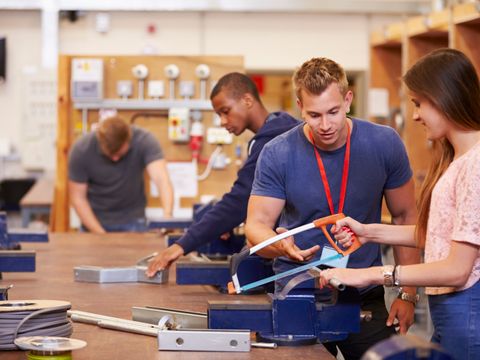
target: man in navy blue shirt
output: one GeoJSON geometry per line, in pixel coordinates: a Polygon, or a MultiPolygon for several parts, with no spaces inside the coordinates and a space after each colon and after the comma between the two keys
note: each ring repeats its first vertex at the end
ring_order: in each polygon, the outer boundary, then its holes
{"type": "MultiPolygon", "coordinates": [[[[249,245],[255,245],[275,235],[274,226],[278,222],[280,228],[275,229],[280,232],[309,223],[318,218],[341,212],[364,223],[378,223],[381,219],[382,198],[384,197],[395,224],[415,224],[416,218],[412,173],[403,143],[395,131],[391,128],[352,118],[347,117],[354,94],[349,90],[345,72],[342,67],[333,61],[325,58],[315,58],[304,63],[294,76],[294,82],[298,105],[305,123],[277,137],[266,145],[259,157],[247,215],[246,232],[249,245]]],[[[389,315],[385,307],[383,286],[360,289],[361,309],[372,311],[372,321],[361,324],[360,334],[352,334],[344,341],[325,344],[328,350],[335,354],[337,345],[346,359],[359,359],[369,347],[395,333],[393,321],[398,318],[401,333],[405,333],[413,321],[414,304],[397,298],[392,305],[389,315]]],[[[300,262],[329,257],[334,249],[328,249],[328,243],[321,231],[310,230],[280,241],[259,251],[259,255],[274,259],[274,272],[282,272],[292,267],[292,260],[300,262]]],[[[367,244],[344,260],[343,266],[362,268],[381,264],[381,255],[379,245],[367,244]]],[[[418,263],[418,253],[415,249],[395,248],[395,257],[399,264],[418,263]]],[[[276,283],[276,289],[280,290],[286,283],[276,283]]],[[[403,291],[415,293],[415,288],[404,288],[403,291]]]]}
{"type": "Polygon", "coordinates": [[[147,275],[152,276],[159,270],[167,268],[182,255],[186,254],[232,230],[245,221],[248,203],[258,156],[264,145],[278,135],[301,123],[285,112],[269,113],[262,103],[255,85],[249,77],[240,73],[229,73],[220,79],[212,91],[210,98],[214,109],[221,119],[221,125],[230,132],[238,136],[248,129],[256,134],[248,143],[248,157],[243,167],[239,170],[237,178],[229,192],[225,194],[219,202],[197,222],[191,225],[185,234],[177,242],[158,254],[149,264],[147,275]]]}

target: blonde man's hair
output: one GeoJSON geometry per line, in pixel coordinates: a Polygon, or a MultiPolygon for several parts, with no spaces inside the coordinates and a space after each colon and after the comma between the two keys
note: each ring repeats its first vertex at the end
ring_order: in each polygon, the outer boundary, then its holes
{"type": "Polygon", "coordinates": [[[342,95],[346,95],[348,91],[348,82],[346,74],[343,68],[337,63],[330,59],[321,57],[322,58],[313,58],[303,63],[301,67],[295,71],[293,78],[293,82],[296,95],[299,100],[301,100],[302,90],[310,94],[317,95],[321,94],[333,83],[337,83],[340,91],[342,95]]]}
{"type": "Polygon", "coordinates": [[[114,116],[106,119],[102,121],[96,131],[96,135],[100,146],[103,152],[108,155],[112,155],[118,152],[125,143],[130,141],[131,135],[131,131],[130,127],[122,118],[114,116]]]}

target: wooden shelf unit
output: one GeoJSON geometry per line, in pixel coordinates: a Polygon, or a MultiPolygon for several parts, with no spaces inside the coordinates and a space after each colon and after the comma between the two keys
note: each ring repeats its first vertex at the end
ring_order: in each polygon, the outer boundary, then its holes
{"type": "Polygon", "coordinates": [[[478,74],[480,74],[480,3],[466,3],[458,6],[454,8],[453,13],[452,42],[451,46],[465,53],[473,63],[478,74]]]}
{"type": "Polygon", "coordinates": [[[414,173],[417,194],[428,167],[430,159],[430,143],[426,140],[424,129],[413,121],[412,117],[414,109],[401,82],[401,76],[417,61],[423,56],[436,49],[446,47],[457,48],[466,53],[475,65],[480,74],[480,51],[478,47],[480,36],[480,17],[478,4],[469,3],[455,6],[427,15],[408,18],[403,22],[391,24],[380,31],[371,34],[371,77],[370,81],[371,87],[379,87],[386,88],[389,92],[389,105],[391,109],[400,108],[404,119],[403,131],[399,131],[406,146],[414,173]]]}

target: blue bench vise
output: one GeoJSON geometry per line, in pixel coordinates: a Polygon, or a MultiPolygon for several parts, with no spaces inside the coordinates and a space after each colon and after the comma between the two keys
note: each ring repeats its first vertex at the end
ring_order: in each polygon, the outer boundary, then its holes
{"type": "Polygon", "coordinates": [[[17,229],[8,231],[7,216],[5,212],[0,212],[0,250],[19,250],[21,247],[19,243],[22,242],[48,242],[48,233],[44,231],[37,231],[25,229],[17,229]]]}
{"type": "Polygon", "coordinates": [[[20,242],[48,242],[48,233],[46,232],[34,231],[21,229],[8,231],[7,224],[7,217],[5,212],[0,212],[0,279],[2,272],[35,272],[35,251],[20,250],[21,248],[20,242]]]}
{"type": "Polygon", "coordinates": [[[322,302],[317,301],[315,289],[308,288],[294,289],[282,300],[276,298],[272,294],[268,303],[229,301],[230,302],[208,301],[208,328],[213,329],[248,329],[256,333],[257,341],[268,342],[274,342],[280,345],[292,346],[314,344],[318,342],[337,341],[345,339],[349,333],[360,332],[360,322],[364,315],[360,311],[358,290],[348,287],[343,291],[333,291],[329,300],[322,302]]]}
{"type": "Polygon", "coordinates": [[[239,300],[225,301],[208,301],[208,313],[193,313],[172,309],[149,307],[137,307],[132,309],[133,320],[157,325],[167,316],[174,319],[174,328],[191,329],[198,333],[204,331],[219,331],[223,329],[244,330],[255,332],[257,341],[274,343],[278,345],[293,346],[315,344],[319,342],[335,341],[345,339],[349,333],[359,332],[361,319],[368,320],[369,313],[360,311],[358,290],[351,288],[347,288],[342,292],[332,291],[330,295],[320,301],[316,294],[316,290],[309,287],[291,290],[283,299],[270,295],[269,299],[264,298],[246,301],[239,300]]]}

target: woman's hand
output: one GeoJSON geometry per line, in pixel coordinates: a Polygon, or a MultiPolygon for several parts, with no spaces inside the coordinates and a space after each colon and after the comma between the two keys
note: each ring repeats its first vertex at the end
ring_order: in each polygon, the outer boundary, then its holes
{"type": "Polygon", "coordinates": [[[377,274],[378,272],[381,276],[381,267],[373,267],[371,268],[358,269],[344,268],[332,268],[321,271],[319,279],[319,284],[321,289],[327,286],[329,286],[329,282],[331,279],[335,279],[348,286],[357,287],[365,287],[376,282],[377,274]]]}
{"type": "Polygon", "coordinates": [[[367,238],[365,237],[367,233],[365,225],[355,220],[350,217],[346,217],[337,221],[335,225],[332,226],[331,232],[343,248],[348,248],[353,244],[353,240],[355,236],[360,243],[363,244],[367,242],[367,238]]]}

